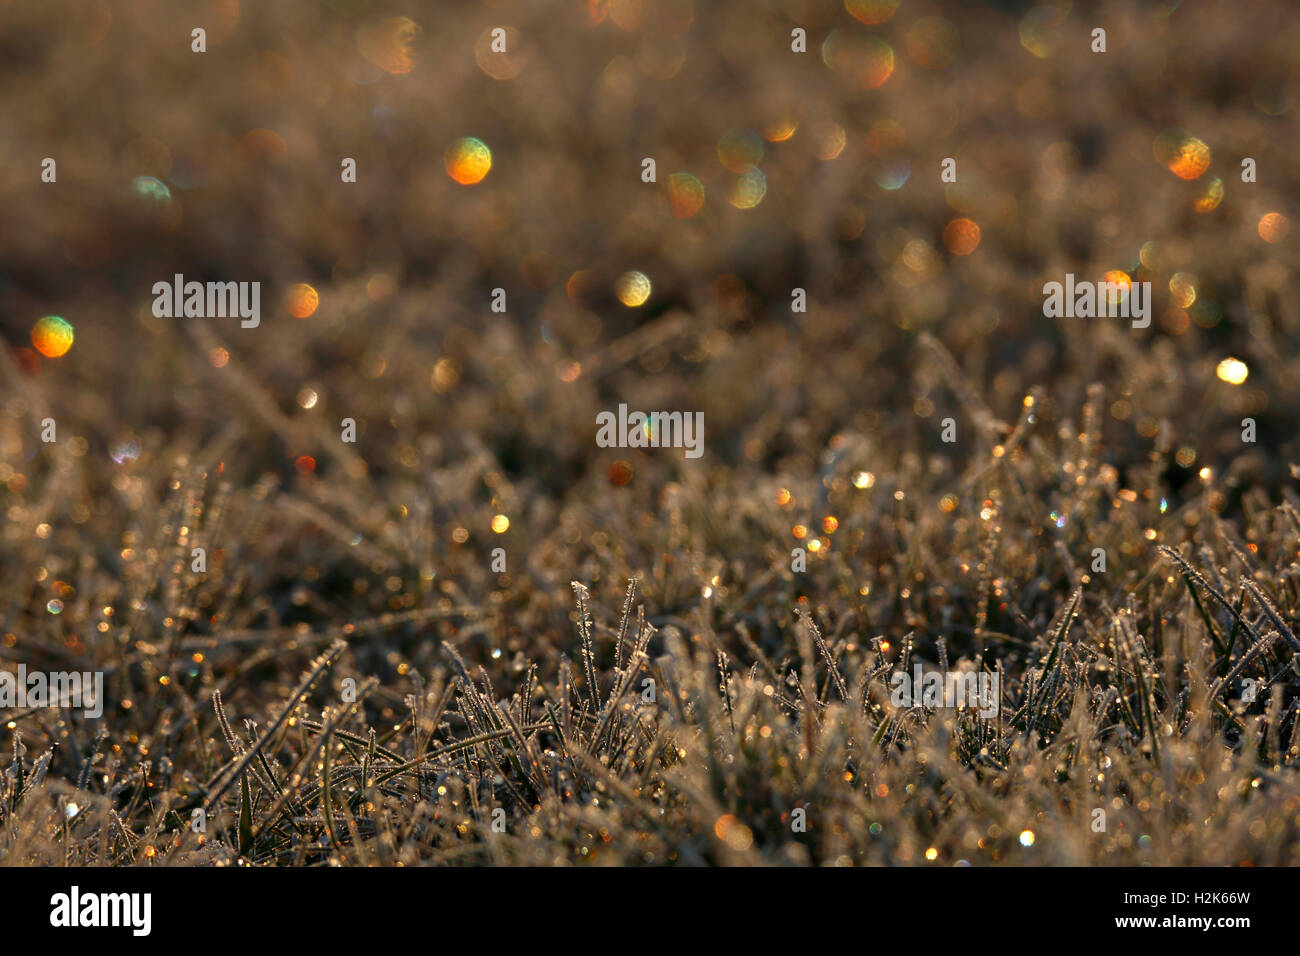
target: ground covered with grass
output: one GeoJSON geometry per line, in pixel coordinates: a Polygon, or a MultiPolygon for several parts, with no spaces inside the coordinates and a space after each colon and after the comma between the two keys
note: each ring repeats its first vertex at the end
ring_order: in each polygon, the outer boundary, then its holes
{"type": "Polygon", "coordinates": [[[3,5],[0,158],[0,668],[104,673],[103,717],[71,709],[0,710],[0,862],[7,865],[642,864],[1300,864],[1300,441],[1296,218],[1300,20],[1287,3],[1074,5],[646,0],[391,7],[359,0],[265,4],[89,1],[75,19],[51,5],[3,5]],[[1066,275],[1152,283],[1152,322],[1044,317],[1042,287],[1066,275]],[[704,412],[704,451],[597,447],[596,414],[618,408],[704,412]],[[178,273],[200,281],[261,281],[262,319],[154,317],[151,286],[178,273]],[[896,704],[890,680],[916,666],[997,676],[999,712],[896,704]],[[463,136],[491,149],[490,171],[464,164],[463,136]],[[33,327],[53,314],[76,330],[68,343],[33,327]],[[651,284],[639,306],[625,276],[635,270],[651,284]],[[490,50],[495,26],[507,26],[508,54],[490,50]],[[58,160],[57,182],[41,182],[42,158],[58,160]],[[1107,53],[1088,49],[1096,26],[1107,29],[1107,53]],[[207,27],[207,52],[190,51],[195,26],[207,27]]]}

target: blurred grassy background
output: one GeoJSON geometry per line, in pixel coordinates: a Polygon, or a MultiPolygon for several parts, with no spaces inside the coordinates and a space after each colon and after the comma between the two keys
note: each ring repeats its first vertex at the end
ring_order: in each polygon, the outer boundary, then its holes
{"type": "Polygon", "coordinates": [[[689,0],[404,5],[346,2],[4,4],[0,312],[12,347],[43,314],[61,314],[77,327],[77,347],[37,374],[72,404],[63,413],[86,428],[167,427],[206,437],[231,416],[182,321],[152,321],[149,287],[179,271],[191,279],[261,280],[267,317],[262,328],[217,328],[234,359],[291,407],[305,382],[327,385],[331,409],[400,400],[448,423],[476,423],[454,410],[470,384],[514,393],[519,419],[500,408],[496,428],[529,432],[532,402],[514,361],[537,368],[547,393],[583,393],[543,443],[590,455],[590,423],[618,397],[648,405],[666,401],[706,411],[713,462],[756,460],[789,441],[806,455],[842,427],[901,427],[905,433],[928,425],[898,412],[942,384],[915,376],[914,332],[933,329],[1002,415],[1048,378],[1066,406],[1080,398],[1081,382],[1122,381],[1133,407],[1124,425],[1148,433],[1166,416],[1213,441],[1230,420],[1257,412],[1270,443],[1290,454],[1296,315],[1293,254],[1256,228],[1262,215],[1292,216],[1297,20],[1287,4],[693,3],[689,0]],[[1041,316],[1041,283],[1119,269],[1154,283],[1156,321],[1145,333],[1116,322],[1050,322],[1041,316]],[[730,129],[760,136],[766,195],[754,209],[727,202],[738,177],[720,162],[718,143],[730,129]],[[1153,159],[1153,142],[1180,127],[1209,145],[1213,161],[1189,183],[1153,159]],[[456,362],[517,349],[496,381],[428,388],[430,366],[449,354],[456,362]],[[453,182],[443,165],[444,150],[462,135],[492,149],[492,172],[470,187],[453,182]],[[691,218],[675,219],[667,194],[670,173],[690,172],[705,188],[706,202],[691,218]],[[655,289],[645,307],[625,309],[612,295],[618,275],[644,271],[655,289]],[[279,305],[292,283],[309,282],[321,293],[311,320],[292,320],[279,305]],[[979,246],[957,257],[944,248],[944,227],[965,216],[979,225],[979,246]],[[1214,365],[1232,353],[1249,363],[1251,377],[1233,391],[1214,384],[1214,365]],[[610,343],[653,320],[677,316],[610,361],[610,343]],[[1191,206],[1214,176],[1223,182],[1223,201],[1210,213],[1191,206]],[[1169,281],[1190,276],[1195,302],[1181,310],[1169,281]],[[812,305],[804,317],[788,312],[790,289],[807,288],[812,305]],[[488,30],[503,25],[510,53],[487,53],[488,30]],[[509,293],[509,316],[487,312],[490,289],[509,293]],[[1093,25],[1108,29],[1108,53],[1087,48],[1093,25]],[[658,161],[659,185],[640,182],[640,159],[658,161]],[[156,177],[168,196],[141,195],[136,177],[156,177]],[[1238,161],[1252,155],[1260,181],[1241,184],[1238,161]],[[41,158],[58,160],[59,183],[39,181],[41,158]],[[190,29],[208,29],[208,53],[190,52],[190,29]],[[790,29],[808,30],[808,54],[790,52],[790,29]],[[356,185],[339,182],[339,160],[355,157],[356,185]],[[576,380],[554,382],[551,368],[577,361],[576,380]],[[959,179],[945,188],[938,165],[953,157],[959,179]]]}
{"type": "MultiPolygon", "coordinates": [[[[1251,487],[1280,488],[1296,455],[1297,327],[1294,238],[1260,232],[1262,216],[1294,217],[1298,19],[1288,3],[992,4],[639,1],[393,5],[365,2],[94,2],[1,5],[0,310],[10,347],[4,481],[20,516],[43,470],[32,418],[51,414],[97,464],[45,504],[86,517],[112,484],[162,480],[172,453],[205,451],[237,487],[269,474],[396,507],[435,470],[487,454],[510,508],[537,514],[514,529],[542,528],[559,507],[651,508],[670,480],[719,473],[737,489],[814,478],[835,436],[870,434],[878,471],[908,454],[944,453],[933,467],[954,474],[986,456],[1034,384],[1048,384],[1037,414],[1048,425],[1074,417],[1091,381],[1107,386],[1106,453],[1121,475],[1157,456],[1174,491],[1205,465],[1251,487]],[[705,411],[707,458],[691,465],[673,453],[600,451],[593,442],[595,412],[618,404],[705,411]],[[1045,320],[1042,282],[1111,270],[1153,283],[1155,322],[1142,332],[1119,320],[1045,320]],[[234,320],[154,319],[150,286],[179,272],[191,279],[263,282],[263,324],[245,331],[234,320]],[[488,177],[467,187],[448,176],[443,153],[459,136],[479,137],[493,152],[488,177]],[[1213,159],[1194,180],[1174,175],[1160,148],[1173,129],[1206,143],[1213,159]],[[77,330],[66,356],[43,360],[26,336],[42,315],[62,314],[77,330]],[[739,129],[767,189],[753,209],[730,202],[745,167],[724,144],[739,129]],[[646,305],[627,309],[613,294],[617,276],[635,268],[654,283],[646,305]],[[693,216],[675,216],[670,173],[696,177],[705,199],[693,216]],[[958,256],[944,232],[959,218],[979,226],[978,247],[958,256]],[[300,320],[284,304],[297,282],[317,290],[320,308],[300,320]],[[1250,369],[1241,386],[1215,378],[1217,364],[1232,355],[1250,369]],[[924,330],[946,345],[962,375],[917,345],[924,330]],[[971,440],[940,446],[937,423],[951,414],[971,440]],[[356,455],[334,437],[343,416],[362,425],[356,455]],[[1261,444],[1242,450],[1238,421],[1257,416],[1261,444]],[[140,440],[140,460],[109,464],[114,446],[140,440]],[[1240,157],[1258,160],[1259,183],[1240,182],[1240,157]],[[507,28],[508,54],[488,51],[493,26],[507,28]],[[494,287],[507,289],[508,315],[487,310],[494,287]],[[1092,26],[1107,28],[1108,52],[1089,52],[1092,26]],[[43,157],[58,160],[58,184],[38,180],[43,157]],[[357,159],[358,183],[340,183],[341,158],[357,159]],[[793,287],[808,290],[808,313],[789,312],[793,287]],[[944,157],[957,159],[958,183],[939,182],[944,157]],[[659,183],[640,181],[644,156],[656,158],[659,183]],[[793,27],[807,30],[808,53],[790,52],[793,27]],[[193,27],[207,29],[207,53],[190,52],[193,27]]],[[[448,523],[493,541],[469,516],[448,523]]]]}

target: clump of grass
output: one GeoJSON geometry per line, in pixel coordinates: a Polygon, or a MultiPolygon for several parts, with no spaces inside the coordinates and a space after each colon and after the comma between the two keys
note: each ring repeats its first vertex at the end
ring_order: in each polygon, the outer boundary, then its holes
{"type": "MultiPolygon", "coordinates": [[[[962,502],[972,515],[938,551],[935,527],[902,511],[883,516],[875,498],[831,491],[829,500],[850,543],[798,575],[778,571],[766,592],[790,597],[747,604],[744,580],[718,574],[705,601],[681,600],[669,614],[644,606],[636,578],[628,582],[612,627],[601,624],[588,588],[575,581],[570,641],[545,658],[480,653],[473,617],[392,615],[319,630],[305,627],[181,638],[176,648],[203,647],[204,674],[176,667],[175,699],[142,699],[116,723],[154,707],[137,761],[119,743],[75,747],[81,723],[74,715],[27,714],[0,787],[0,846],[7,862],[188,863],[320,864],[617,862],[634,863],[1029,862],[1290,863],[1296,848],[1286,807],[1296,798],[1297,718],[1293,625],[1279,608],[1295,601],[1291,563],[1296,531],[1286,506],[1259,518],[1249,550],[1220,521],[1166,524],[1198,532],[1181,545],[1125,547],[1136,522],[1122,495],[1071,492],[1071,524],[1081,540],[1105,542],[1115,557],[1104,574],[1079,574],[1065,549],[1015,545],[1043,534],[1042,519],[1027,505],[1061,480],[1046,461],[1101,468],[1090,449],[970,463],[986,490],[962,502]],[[998,715],[892,704],[889,677],[919,658],[945,669],[974,669],[1001,677],[998,715]],[[276,701],[256,704],[247,681],[270,659],[313,653],[324,648],[276,701]],[[381,643],[395,660],[428,643],[437,625],[446,633],[425,668],[403,666],[379,680],[359,669],[381,643]],[[869,560],[867,529],[885,519],[909,545],[869,560]],[[940,579],[941,555],[951,553],[966,566],[940,579]],[[860,579],[856,602],[827,603],[860,579]],[[34,753],[23,741],[39,735],[59,744],[34,753]],[[209,824],[201,834],[189,825],[201,807],[209,824]],[[1257,684],[1253,701],[1240,698],[1246,677],[1257,684]],[[1194,839],[1209,826],[1226,839],[1194,839]],[[873,582],[913,582],[892,592],[873,582]]],[[[133,650],[124,662],[137,683],[155,655],[133,650]]],[[[1027,448],[1045,453],[1057,439],[1032,433],[1027,448]]],[[[194,487],[182,481],[172,498],[193,504],[194,487]]],[[[703,506],[701,489],[680,504],[703,506]]]]}

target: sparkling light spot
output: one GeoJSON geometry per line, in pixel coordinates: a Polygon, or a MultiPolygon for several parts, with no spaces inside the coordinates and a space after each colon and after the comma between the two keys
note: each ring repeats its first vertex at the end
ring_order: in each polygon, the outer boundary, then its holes
{"type": "Polygon", "coordinates": [[[311,316],[317,309],[319,302],[319,294],[311,285],[304,283],[298,283],[290,287],[286,300],[287,311],[294,317],[298,319],[304,319],[311,316]]]}
{"type": "Polygon", "coordinates": [[[767,190],[766,178],[762,171],[756,168],[751,168],[737,177],[731,187],[728,198],[731,205],[739,209],[752,209],[759,205],[765,197],[767,190]]]}
{"type": "Polygon", "coordinates": [[[1034,845],[1036,838],[1034,832],[1031,830],[1026,829],[1019,834],[1019,841],[1022,846],[1029,847],[1034,845]]]}
{"type": "Polygon", "coordinates": [[[1126,291],[1131,287],[1131,277],[1125,272],[1121,270],[1108,270],[1103,277],[1103,282],[1119,286],[1126,291]]]}
{"type": "Polygon", "coordinates": [[[1246,363],[1234,357],[1228,357],[1219,362],[1216,368],[1216,375],[1220,380],[1233,385],[1242,385],[1248,377],[1249,371],[1246,363]]]}
{"type": "Polygon", "coordinates": [[[1270,243],[1280,242],[1289,232],[1289,222],[1286,216],[1278,212],[1269,212],[1260,219],[1258,225],[1258,232],[1261,238],[1270,243]]]}
{"type": "Polygon", "coordinates": [[[461,372],[459,364],[454,358],[442,358],[434,366],[430,375],[430,385],[438,394],[446,394],[453,390],[460,382],[461,372]]]}
{"type": "Polygon", "coordinates": [[[1169,287],[1171,295],[1171,302],[1176,308],[1185,309],[1191,306],[1195,302],[1197,295],[1194,276],[1185,272],[1177,272],[1169,279],[1169,287]]]}
{"type": "Polygon", "coordinates": [[[1197,212],[1204,213],[1209,212],[1218,207],[1224,196],[1224,188],[1222,180],[1217,177],[1212,177],[1200,186],[1193,202],[1193,207],[1197,212]]]}
{"type": "Polygon", "coordinates": [[[1211,152],[1207,144],[1198,138],[1192,137],[1177,129],[1168,129],[1158,135],[1153,144],[1153,154],[1158,162],[1164,165],[1178,177],[1187,180],[1197,179],[1209,168],[1211,161],[1211,152]]]}
{"type": "Polygon", "coordinates": [[[131,185],[132,190],[137,196],[150,201],[160,203],[171,202],[171,193],[167,186],[158,179],[152,176],[138,176],[133,179],[131,185]]]}
{"type": "Polygon", "coordinates": [[[1105,290],[1109,304],[1114,305],[1118,304],[1126,298],[1131,288],[1131,277],[1125,272],[1121,270],[1110,270],[1104,274],[1102,282],[1108,286],[1105,290]]]}
{"type": "Polygon", "coordinates": [[[1139,259],[1142,265],[1149,269],[1154,269],[1159,261],[1160,249],[1158,245],[1153,241],[1148,241],[1142,245],[1139,251],[1139,259]]]}
{"type": "Polygon", "coordinates": [[[492,155],[486,144],[474,137],[463,137],[454,141],[448,148],[444,157],[445,167],[450,177],[462,185],[471,185],[479,183],[486,177],[492,166],[492,155]]]}
{"type": "Polygon", "coordinates": [[[498,534],[504,533],[509,528],[510,522],[508,517],[503,514],[496,514],[491,521],[491,527],[492,531],[498,534]]]}
{"type": "Polygon", "coordinates": [[[649,299],[652,289],[651,281],[645,274],[639,271],[633,270],[623,273],[617,280],[615,287],[615,292],[621,303],[630,308],[640,307],[649,299]]]}
{"type": "Polygon", "coordinates": [[[972,220],[965,218],[957,218],[948,223],[943,232],[943,242],[948,251],[955,255],[962,256],[970,255],[978,247],[981,235],[979,226],[972,220]]]}
{"type": "Polygon", "coordinates": [[[138,441],[132,440],[115,443],[110,453],[111,457],[117,464],[122,465],[129,461],[134,461],[138,459],[141,451],[141,447],[138,441]]]}
{"type": "Polygon", "coordinates": [[[790,140],[795,134],[798,128],[798,119],[791,117],[784,117],[773,121],[764,126],[763,135],[768,142],[784,142],[790,140]]]}
{"type": "Polygon", "coordinates": [[[51,599],[46,606],[47,611],[51,614],[56,615],[60,614],[64,608],[64,605],[62,601],[57,599],[51,599]]]}
{"type": "Polygon", "coordinates": [[[715,824],[715,836],[733,850],[740,852],[748,851],[753,843],[753,833],[751,829],[740,821],[732,814],[725,814],[718,819],[715,824]]]}
{"type": "Polygon", "coordinates": [[[672,212],[675,217],[681,219],[689,218],[697,214],[705,203],[705,189],[702,182],[692,174],[685,172],[676,172],[669,176],[667,182],[668,197],[672,212]]]}
{"type": "Polygon", "coordinates": [[[57,358],[67,353],[72,346],[74,339],[74,327],[60,316],[45,316],[38,321],[32,329],[31,336],[35,348],[46,358],[57,358]]]}

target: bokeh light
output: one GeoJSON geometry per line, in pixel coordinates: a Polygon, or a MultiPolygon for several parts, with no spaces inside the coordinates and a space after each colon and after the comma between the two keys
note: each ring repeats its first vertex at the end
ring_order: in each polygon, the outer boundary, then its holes
{"type": "Polygon", "coordinates": [[[157,203],[169,203],[171,199],[171,193],[168,187],[160,180],[152,176],[137,176],[132,180],[131,187],[133,193],[140,198],[157,203]]]}
{"type": "Polygon", "coordinates": [[[676,172],[669,176],[666,183],[669,202],[673,215],[680,219],[690,218],[700,211],[705,201],[705,189],[703,183],[695,176],[686,172],[676,172]]]}
{"type": "Polygon", "coordinates": [[[319,294],[311,285],[304,283],[299,283],[291,286],[286,298],[286,309],[294,318],[303,319],[310,317],[317,309],[319,302],[319,294]]]}
{"type": "Polygon", "coordinates": [[[822,45],[822,60],[837,75],[847,82],[864,89],[875,89],[884,84],[892,75],[895,65],[894,51],[888,43],[876,36],[850,35],[838,30],[832,30],[822,45]]]}
{"type": "Polygon", "coordinates": [[[1167,129],[1158,135],[1153,142],[1153,154],[1158,162],[1164,165],[1178,177],[1187,180],[1197,179],[1206,172],[1211,162],[1211,152],[1207,144],[1198,138],[1190,136],[1177,129],[1167,129]]]}
{"type": "Polygon", "coordinates": [[[1171,295],[1171,304],[1180,309],[1187,309],[1195,302],[1197,294],[1195,277],[1189,273],[1180,271],[1171,276],[1168,284],[1171,295]]]}
{"type": "Polygon", "coordinates": [[[1051,0],[1031,8],[1020,21],[1018,29],[1021,44],[1028,52],[1040,59],[1052,57],[1059,49],[1062,41],[1063,25],[1070,8],[1069,0],[1051,0]]]}
{"type": "Polygon", "coordinates": [[[135,461],[139,458],[141,447],[139,441],[132,439],[125,439],[114,444],[110,452],[110,456],[114,462],[120,465],[135,461]]]}
{"type": "Polygon", "coordinates": [[[454,141],[448,148],[444,157],[445,167],[452,179],[463,185],[472,185],[481,182],[488,174],[492,166],[491,152],[485,143],[475,137],[463,137],[454,141]]]}
{"type": "Polygon", "coordinates": [[[756,168],[752,168],[738,176],[732,185],[729,196],[729,202],[737,209],[751,209],[759,205],[765,197],[767,190],[766,178],[763,172],[756,168]]]}
{"type": "Polygon", "coordinates": [[[1286,216],[1278,212],[1269,212],[1260,219],[1257,227],[1259,236],[1269,243],[1276,243],[1284,239],[1289,232],[1289,221],[1286,216]]]}
{"type": "Polygon", "coordinates": [[[60,316],[53,315],[41,318],[32,329],[31,336],[34,346],[40,354],[48,358],[56,358],[65,355],[73,345],[74,337],[74,327],[60,316]]]}
{"type": "Polygon", "coordinates": [[[1222,180],[1217,177],[1212,177],[1200,185],[1193,201],[1193,207],[1197,212],[1204,213],[1209,212],[1218,207],[1224,196],[1224,186],[1222,180]]]}
{"type": "Polygon", "coordinates": [[[1105,290],[1109,305],[1118,305],[1127,297],[1131,289],[1132,279],[1129,274],[1121,270],[1108,270],[1102,278],[1102,282],[1108,286],[1105,290]]]}
{"type": "Polygon", "coordinates": [[[797,118],[787,115],[773,120],[763,126],[763,137],[769,142],[785,142],[794,137],[800,123],[797,118]]]}
{"type": "Polygon", "coordinates": [[[639,271],[633,270],[623,273],[617,280],[615,286],[616,295],[622,304],[630,308],[640,307],[649,299],[652,289],[651,281],[645,274],[639,271]]]}
{"type": "Polygon", "coordinates": [[[840,156],[846,145],[846,132],[843,126],[838,123],[829,121],[816,124],[813,129],[814,145],[818,158],[824,161],[831,161],[840,156]]]}
{"type": "Polygon", "coordinates": [[[886,161],[876,172],[874,178],[877,185],[886,190],[892,191],[901,188],[910,179],[910,164],[906,159],[897,158],[886,161]]]}
{"type": "Polygon", "coordinates": [[[980,243],[980,228],[973,220],[966,218],[958,218],[949,222],[943,233],[943,241],[946,248],[954,255],[965,256],[973,253],[980,243]]]}
{"type": "Polygon", "coordinates": [[[1250,373],[1246,363],[1234,357],[1228,357],[1219,362],[1216,368],[1216,374],[1219,379],[1234,386],[1243,384],[1250,373]]]}

